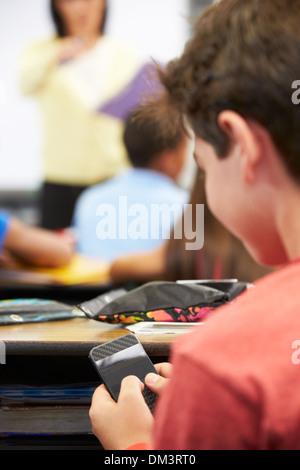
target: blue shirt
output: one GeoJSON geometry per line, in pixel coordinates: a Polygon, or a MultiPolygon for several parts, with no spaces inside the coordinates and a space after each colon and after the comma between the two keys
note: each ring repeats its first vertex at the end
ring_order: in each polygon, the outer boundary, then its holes
{"type": "Polygon", "coordinates": [[[3,246],[7,233],[9,225],[9,222],[11,218],[11,215],[6,212],[2,210],[0,210],[0,253],[2,252],[3,246]]]}
{"type": "Polygon", "coordinates": [[[79,197],[75,207],[73,225],[77,233],[78,241],[78,252],[111,261],[122,255],[156,248],[161,241],[169,238],[174,224],[182,215],[183,207],[189,200],[189,192],[179,187],[168,177],[158,172],[146,169],[130,169],[105,182],[86,189],[79,197]]]}

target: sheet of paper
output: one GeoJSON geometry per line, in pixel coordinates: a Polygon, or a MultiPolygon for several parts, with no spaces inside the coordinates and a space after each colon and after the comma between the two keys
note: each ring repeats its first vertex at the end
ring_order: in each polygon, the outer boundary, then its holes
{"type": "Polygon", "coordinates": [[[125,327],[127,329],[136,334],[140,333],[143,334],[181,334],[191,330],[193,327],[202,326],[204,325],[204,323],[198,322],[193,323],[171,322],[138,322],[140,323],[133,324],[125,327]]]}

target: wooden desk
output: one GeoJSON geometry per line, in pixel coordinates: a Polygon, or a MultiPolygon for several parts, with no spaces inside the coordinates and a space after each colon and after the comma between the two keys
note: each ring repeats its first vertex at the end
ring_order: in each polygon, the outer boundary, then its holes
{"type": "MultiPolygon", "coordinates": [[[[111,325],[84,318],[77,318],[68,320],[40,323],[9,326],[0,326],[0,340],[5,342],[6,346],[7,355],[49,355],[72,356],[86,356],[92,347],[103,343],[131,332],[118,325],[111,325]]],[[[168,357],[169,353],[169,346],[174,339],[174,335],[154,335],[142,335],[138,337],[142,343],[150,357],[168,357]]]]}
{"type": "MultiPolygon", "coordinates": [[[[11,390],[17,389],[20,385],[34,390],[46,389],[54,385],[69,388],[71,384],[78,384],[82,386],[99,385],[99,379],[88,358],[88,353],[92,347],[131,332],[117,325],[110,325],[83,318],[76,318],[70,320],[0,327],[0,340],[6,343],[6,364],[1,365],[0,388],[7,385],[11,390]]],[[[76,449],[80,446],[85,449],[102,449],[92,432],[88,413],[90,405],[91,396],[87,396],[87,403],[74,404],[74,400],[69,403],[65,401],[58,406],[50,403],[40,403],[38,398],[35,403],[9,406],[3,399],[0,408],[0,434],[3,438],[0,442],[0,448],[37,449],[43,448],[50,449],[76,449]]],[[[170,345],[174,339],[174,335],[151,334],[138,336],[154,363],[164,361],[168,359],[170,345]]]]}

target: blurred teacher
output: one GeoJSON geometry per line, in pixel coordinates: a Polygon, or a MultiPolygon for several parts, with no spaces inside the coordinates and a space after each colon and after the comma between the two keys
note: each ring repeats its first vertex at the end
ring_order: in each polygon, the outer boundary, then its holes
{"type": "Polygon", "coordinates": [[[45,228],[56,229],[70,226],[75,201],[83,189],[113,176],[128,165],[127,155],[122,143],[123,120],[138,100],[138,92],[142,90],[141,82],[144,78],[140,61],[136,54],[120,43],[104,34],[105,23],[107,14],[107,0],[51,0],[51,11],[57,34],[52,38],[30,45],[21,57],[21,87],[24,94],[34,94],[40,101],[44,136],[44,178],[42,190],[41,223],[45,228]]]}

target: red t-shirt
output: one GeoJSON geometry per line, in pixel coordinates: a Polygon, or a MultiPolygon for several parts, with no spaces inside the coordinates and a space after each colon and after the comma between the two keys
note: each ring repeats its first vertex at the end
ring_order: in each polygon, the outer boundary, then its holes
{"type": "Polygon", "coordinates": [[[182,336],[176,341],[172,349],[171,360],[174,365],[174,373],[158,402],[155,412],[154,449],[192,449],[300,449],[300,262],[295,262],[283,269],[267,276],[256,283],[256,287],[243,294],[232,304],[219,308],[213,316],[208,318],[204,326],[182,336]]]}

